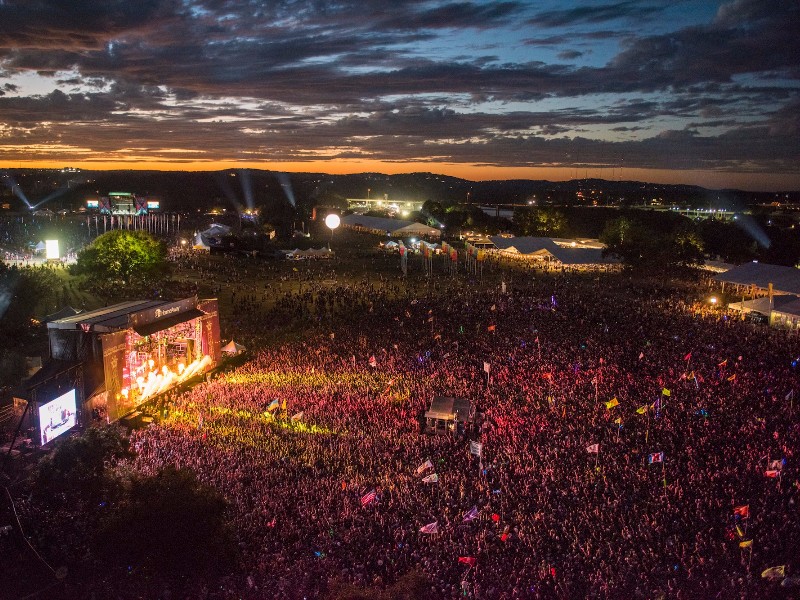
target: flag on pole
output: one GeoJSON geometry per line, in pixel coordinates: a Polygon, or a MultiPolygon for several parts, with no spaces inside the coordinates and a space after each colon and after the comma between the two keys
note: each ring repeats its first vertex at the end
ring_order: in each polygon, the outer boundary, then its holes
{"type": "Polygon", "coordinates": [[[470,454],[480,457],[482,456],[482,450],[483,444],[479,442],[470,441],[470,454]]]}
{"type": "Polygon", "coordinates": [[[488,374],[490,373],[491,366],[489,362],[485,362],[484,360],[483,366],[483,370],[488,374]]]}
{"type": "Polygon", "coordinates": [[[277,399],[273,399],[270,403],[267,408],[267,412],[272,412],[270,411],[277,409],[280,405],[280,401],[277,399]]]}
{"type": "Polygon", "coordinates": [[[748,548],[752,549],[753,540],[752,539],[739,542],[739,548],[744,549],[748,548]]]}
{"type": "Polygon", "coordinates": [[[768,468],[771,470],[776,470],[781,471],[783,467],[783,462],[782,458],[777,460],[773,460],[769,462],[768,468]]]}
{"type": "Polygon", "coordinates": [[[506,542],[509,536],[509,534],[508,532],[504,532],[500,537],[501,541],[506,542]]]}
{"type": "Polygon", "coordinates": [[[296,421],[302,419],[304,415],[304,411],[300,411],[291,417],[292,422],[293,421],[296,421]]]}
{"type": "Polygon", "coordinates": [[[619,405],[619,400],[615,397],[609,401],[604,403],[607,409],[611,409],[619,405]]]}
{"type": "Polygon", "coordinates": [[[641,361],[644,357],[644,352],[642,351],[637,359],[641,361]]]}
{"type": "Polygon", "coordinates": [[[498,523],[500,520],[500,515],[496,513],[493,513],[491,516],[493,522],[498,523]]]}
{"type": "Polygon", "coordinates": [[[458,563],[468,564],[470,568],[475,567],[478,558],[474,557],[463,556],[458,558],[458,563]]]}
{"type": "Polygon", "coordinates": [[[659,453],[655,453],[649,454],[648,460],[648,464],[661,463],[663,463],[664,453],[662,452],[657,452],[659,453]]]}
{"type": "Polygon", "coordinates": [[[728,377],[727,376],[727,381],[731,381],[731,382],[736,380],[736,375],[735,373],[728,377]]]}
{"type": "Polygon", "coordinates": [[[416,469],[416,475],[419,475],[423,473],[428,469],[433,467],[434,466],[432,462],[428,459],[423,463],[416,469]]]}
{"type": "Polygon", "coordinates": [[[362,507],[366,506],[376,499],[377,494],[375,488],[370,491],[362,496],[360,500],[362,507]]]}
{"type": "Polygon", "coordinates": [[[281,410],[286,411],[287,407],[287,402],[285,398],[282,402],[281,406],[281,410]]]}
{"type": "Polygon", "coordinates": [[[664,388],[662,390],[662,395],[668,397],[672,396],[671,395],[671,391],[669,390],[670,389],[664,388]]]}
{"type": "Polygon", "coordinates": [[[487,326],[487,331],[492,332],[493,332],[496,330],[496,326],[494,324],[487,326]]]}
{"type": "Polygon", "coordinates": [[[462,522],[469,522],[475,519],[479,516],[479,511],[475,505],[470,510],[464,513],[463,517],[462,522]]]}
{"type": "Polygon", "coordinates": [[[438,533],[438,522],[434,522],[424,526],[419,529],[420,533],[430,534],[434,534],[438,533]]]}
{"type": "Polygon", "coordinates": [[[647,404],[637,408],[636,413],[639,414],[644,414],[647,412],[648,406],[647,404]]]}
{"type": "Polygon", "coordinates": [[[719,363],[718,364],[719,367],[723,367],[727,366],[728,361],[727,357],[726,359],[719,363]]]}
{"type": "Polygon", "coordinates": [[[438,474],[434,473],[423,478],[422,481],[426,483],[436,483],[440,480],[438,474]]]}
{"type": "Polygon", "coordinates": [[[622,419],[623,418],[619,417],[614,420],[614,422],[615,424],[620,425],[622,424],[622,419]]]}
{"type": "Polygon", "coordinates": [[[765,472],[765,476],[769,478],[775,478],[779,477],[781,471],[777,470],[768,470],[765,472]]]}
{"type": "Polygon", "coordinates": [[[739,506],[734,508],[733,511],[735,516],[738,516],[743,519],[749,519],[749,505],[739,506]]]}
{"type": "Polygon", "coordinates": [[[785,399],[787,401],[793,399],[794,395],[794,389],[792,389],[786,394],[785,399]]]}
{"type": "Polygon", "coordinates": [[[377,361],[374,355],[373,355],[370,357],[368,362],[370,367],[374,367],[373,368],[377,366],[377,361]]]}
{"type": "Polygon", "coordinates": [[[785,564],[780,566],[772,567],[765,570],[761,573],[761,578],[772,579],[781,579],[785,577],[785,564]]]}
{"type": "Polygon", "coordinates": [[[586,451],[589,453],[599,453],[599,443],[595,443],[590,445],[586,447],[586,451]]]}
{"type": "Polygon", "coordinates": [[[685,361],[689,361],[691,359],[692,353],[691,351],[685,355],[684,358],[685,361]]]}

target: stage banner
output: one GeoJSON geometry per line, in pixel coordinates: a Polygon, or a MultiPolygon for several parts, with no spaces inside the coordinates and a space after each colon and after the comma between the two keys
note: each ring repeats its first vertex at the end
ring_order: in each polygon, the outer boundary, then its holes
{"type": "Polygon", "coordinates": [[[192,297],[161,305],[154,308],[148,309],[129,315],[129,327],[133,328],[143,326],[165,318],[179,315],[194,310],[197,303],[196,298],[192,297]]]}
{"type": "Polygon", "coordinates": [[[123,371],[125,363],[126,343],[127,331],[114,332],[100,336],[103,350],[104,377],[107,394],[107,413],[109,422],[114,422],[121,416],[132,410],[134,403],[123,396],[122,391],[124,386],[123,377],[123,371]]]}
{"type": "Polygon", "coordinates": [[[221,352],[218,299],[202,299],[198,301],[197,309],[207,314],[200,318],[202,325],[202,348],[203,354],[209,355],[215,366],[221,361],[221,352]]]}

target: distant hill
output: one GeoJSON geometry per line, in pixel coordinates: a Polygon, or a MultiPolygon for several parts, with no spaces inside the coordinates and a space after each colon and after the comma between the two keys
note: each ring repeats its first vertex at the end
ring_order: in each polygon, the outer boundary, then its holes
{"type": "MultiPolygon", "coordinates": [[[[429,173],[389,175],[370,173],[346,175],[332,175],[317,173],[284,173],[256,170],[232,170],[213,172],[153,171],[84,171],[64,173],[58,170],[12,169],[6,171],[16,182],[32,205],[58,191],[56,196],[46,202],[47,207],[56,210],[63,208],[74,209],[83,205],[88,197],[106,194],[113,191],[126,191],[159,197],[165,210],[191,211],[216,206],[231,208],[238,204],[246,208],[251,204],[275,211],[293,213],[290,204],[294,204],[302,214],[307,214],[315,204],[336,205],[348,198],[387,197],[391,200],[435,200],[445,205],[466,202],[484,205],[535,203],[539,205],[641,205],[655,201],[667,205],[740,210],[750,205],[775,202],[800,204],[800,191],[772,193],[731,190],[711,190],[696,186],[655,184],[631,181],[608,181],[600,179],[586,179],[558,182],[531,180],[472,181],[429,173]]],[[[12,192],[5,177],[6,186],[0,190],[0,200],[11,203],[14,210],[26,207],[12,192]]]]}

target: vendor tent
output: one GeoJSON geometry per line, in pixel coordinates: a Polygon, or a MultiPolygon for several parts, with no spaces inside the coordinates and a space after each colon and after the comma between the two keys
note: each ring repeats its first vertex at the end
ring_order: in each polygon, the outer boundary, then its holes
{"type": "Polygon", "coordinates": [[[237,355],[243,352],[246,348],[232,340],[227,344],[221,348],[221,353],[229,355],[237,355]]]}
{"type": "Polygon", "coordinates": [[[475,414],[475,407],[468,399],[451,397],[435,397],[432,401],[429,409],[425,414],[426,424],[429,431],[449,431],[456,430],[460,433],[464,433],[464,427],[470,425],[474,422],[475,414]]]}

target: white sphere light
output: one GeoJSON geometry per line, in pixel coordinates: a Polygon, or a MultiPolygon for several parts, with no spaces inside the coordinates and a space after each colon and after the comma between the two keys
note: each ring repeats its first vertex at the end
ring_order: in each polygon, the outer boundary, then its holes
{"type": "Polygon", "coordinates": [[[325,221],[326,226],[332,230],[337,229],[340,224],[340,217],[336,214],[330,214],[326,216],[325,221]]]}

